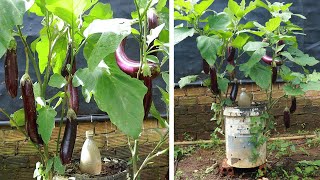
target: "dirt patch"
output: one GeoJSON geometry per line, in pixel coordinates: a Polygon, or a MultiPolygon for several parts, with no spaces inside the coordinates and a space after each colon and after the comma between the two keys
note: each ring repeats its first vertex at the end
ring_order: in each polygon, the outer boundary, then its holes
{"type": "MultiPolygon", "coordinates": [[[[301,178],[306,177],[312,179],[320,179],[320,168],[315,168],[313,172],[309,174],[305,173],[305,167],[301,166],[297,166],[299,162],[304,160],[309,161],[320,160],[320,150],[319,146],[312,146],[309,139],[303,139],[301,140],[268,142],[267,173],[263,176],[270,179],[291,179],[294,175],[301,178]],[[302,170],[303,174],[297,173],[295,168],[298,167],[302,170]]],[[[191,179],[198,180],[233,179],[258,179],[258,168],[246,169],[239,169],[235,168],[235,175],[233,178],[220,176],[219,171],[219,166],[215,166],[216,161],[220,165],[225,156],[225,149],[224,144],[206,149],[204,149],[199,147],[195,148],[188,155],[184,156],[176,162],[176,172],[175,177],[180,180],[191,179]]]]}
{"type": "Polygon", "coordinates": [[[126,176],[128,172],[127,167],[128,167],[126,162],[122,160],[118,159],[104,158],[102,164],[102,168],[101,173],[100,175],[96,175],[82,174],[79,168],[79,164],[80,160],[78,159],[73,160],[72,163],[67,165],[66,168],[66,174],[64,174],[68,177],[75,177],[76,179],[87,180],[93,179],[96,180],[102,179],[106,179],[106,177],[113,179],[125,179],[126,176]]]}

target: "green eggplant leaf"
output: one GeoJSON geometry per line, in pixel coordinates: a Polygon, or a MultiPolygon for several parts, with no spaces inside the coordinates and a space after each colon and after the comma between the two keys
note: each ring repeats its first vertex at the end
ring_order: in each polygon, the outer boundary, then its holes
{"type": "Polygon", "coordinates": [[[66,22],[74,28],[78,27],[78,26],[80,15],[93,6],[98,0],[46,0],[46,8],[55,15],[57,16],[66,22]]]}
{"type": "Polygon", "coordinates": [[[88,66],[91,71],[95,69],[101,61],[103,59],[110,54],[116,51],[121,41],[127,36],[131,33],[131,25],[133,22],[132,20],[116,18],[117,19],[101,20],[94,20],[88,27],[84,32],[85,37],[87,38],[85,47],[84,48],[84,56],[87,60],[88,66]]]}
{"type": "Polygon", "coordinates": [[[42,107],[38,112],[39,114],[37,120],[38,127],[39,133],[41,136],[45,144],[48,144],[53,130],[55,126],[55,117],[57,114],[57,113],[53,108],[46,106],[47,107],[42,107]]]}
{"type": "Polygon", "coordinates": [[[10,44],[10,41],[15,38],[13,38],[13,36],[12,32],[16,25],[22,25],[24,13],[34,4],[34,0],[1,0],[0,3],[0,15],[1,13],[0,20],[0,58],[4,55],[6,51],[10,44]]]}
{"type": "Polygon", "coordinates": [[[50,78],[49,83],[48,81],[49,86],[53,87],[60,88],[64,87],[67,83],[66,79],[61,75],[59,74],[53,74],[50,78]]]}
{"type": "Polygon", "coordinates": [[[211,67],[213,66],[216,60],[218,51],[219,49],[223,44],[223,42],[219,38],[203,36],[199,36],[197,39],[197,46],[200,52],[202,57],[206,60],[211,67]]]}
{"type": "Polygon", "coordinates": [[[139,79],[132,78],[123,72],[118,68],[113,55],[111,60],[102,61],[92,72],[87,68],[78,70],[74,76],[73,84],[84,86],[81,88],[92,89],[92,93],[95,101],[100,109],[108,114],[112,123],[116,125],[121,131],[135,139],[137,139],[141,133],[144,114],[143,99],[147,91],[147,89],[139,79]]]}

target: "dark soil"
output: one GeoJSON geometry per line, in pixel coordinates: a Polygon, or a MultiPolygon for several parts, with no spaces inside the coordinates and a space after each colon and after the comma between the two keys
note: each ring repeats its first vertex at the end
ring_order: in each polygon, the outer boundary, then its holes
{"type": "MultiPolygon", "coordinates": [[[[235,173],[234,177],[222,176],[219,173],[219,167],[222,161],[225,157],[225,151],[224,144],[213,147],[205,148],[192,146],[184,147],[189,149],[189,154],[184,156],[175,163],[175,171],[176,169],[175,178],[176,180],[195,179],[204,180],[227,179],[258,179],[258,168],[246,169],[239,169],[235,168],[235,173]]],[[[314,144],[310,143],[310,140],[302,139],[303,140],[268,142],[268,148],[269,146],[267,161],[267,173],[263,176],[259,178],[262,179],[262,177],[270,179],[291,179],[290,175],[296,175],[301,178],[312,179],[320,179],[320,167],[311,174],[306,175],[298,174],[295,170],[299,161],[307,160],[308,161],[320,160],[320,152],[319,143],[314,144]],[[290,145],[284,150],[277,149],[272,151],[270,147],[280,146],[285,143],[290,145]],[[295,148],[295,150],[291,149],[292,144],[295,148]],[[288,176],[285,176],[287,172],[288,176]]]]}
{"type": "Polygon", "coordinates": [[[91,179],[89,178],[96,179],[101,179],[98,177],[105,177],[117,175],[121,174],[125,174],[129,171],[127,171],[127,167],[128,167],[126,162],[122,160],[118,159],[116,159],[104,158],[102,162],[102,170],[100,175],[96,175],[82,174],[79,167],[80,161],[79,159],[76,159],[71,163],[66,166],[66,173],[65,175],[69,177],[76,177],[82,179],[91,179]]]}

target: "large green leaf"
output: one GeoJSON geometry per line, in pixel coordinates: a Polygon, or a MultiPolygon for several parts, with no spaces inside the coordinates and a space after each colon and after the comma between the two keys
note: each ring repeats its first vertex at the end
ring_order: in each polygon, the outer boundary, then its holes
{"type": "Polygon", "coordinates": [[[241,14],[242,14],[242,10],[243,11],[239,5],[233,0],[229,0],[228,3],[228,7],[234,15],[241,14]]]}
{"type": "Polygon", "coordinates": [[[24,126],[25,124],[25,116],[24,109],[20,109],[18,110],[11,115],[11,117],[15,122],[14,124],[10,118],[10,125],[13,127],[15,127],[15,123],[16,123],[17,126],[24,126]]]}
{"type": "Polygon", "coordinates": [[[55,119],[54,119],[57,114],[57,113],[53,108],[49,107],[43,107],[38,111],[39,115],[37,121],[39,133],[46,145],[49,141],[52,133],[52,131],[55,126],[55,119]]]}
{"type": "Polygon", "coordinates": [[[34,4],[33,5],[29,10],[29,12],[35,13],[37,16],[45,16],[46,8],[45,9],[45,4],[41,2],[43,0],[35,0],[34,4]]]}
{"type": "Polygon", "coordinates": [[[59,74],[54,73],[56,74],[51,75],[49,82],[48,81],[49,86],[53,87],[60,88],[64,87],[67,83],[66,79],[61,75],[59,74]]]}
{"type": "Polygon", "coordinates": [[[213,0],[203,0],[198,4],[194,5],[194,10],[198,15],[202,15],[204,11],[208,9],[210,5],[215,1],[213,0]]]}
{"type": "Polygon", "coordinates": [[[240,34],[232,41],[231,46],[236,47],[234,48],[242,49],[242,47],[246,44],[250,37],[250,36],[245,33],[242,33],[240,34]]]}
{"type": "Polygon", "coordinates": [[[243,50],[246,51],[255,51],[264,47],[267,47],[268,45],[268,43],[264,42],[249,42],[243,46],[243,50]]]}
{"type": "Polygon", "coordinates": [[[84,22],[83,27],[84,25],[84,28],[88,27],[88,25],[96,19],[111,19],[113,16],[113,12],[109,3],[105,4],[98,2],[98,3],[94,5],[94,6],[90,11],[88,15],[83,16],[84,22]]]}
{"type": "Polygon", "coordinates": [[[231,19],[229,17],[227,13],[223,12],[219,13],[218,14],[209,16],[208,21],[208,23],[211,29],[216,30],[226,30],[227,26],[231,23],[231,19]]]}
{"type": "Polygon", "coordinates": [[[283,86],[283,89],[286,95],[292,96],[296,96],[303,95],[304,93],[301,88],[297,88],[290,86],[292,85],[286,84],[288,85],[283,86]]]}
{"type": "Polygon", "coordinates": [[[103,60],[92,72],[87,68],[78,70],[74,76],[73,85],[81,85],[86,89],[91,88],[93,93],[94,98],[99,108],[100,109],[108,114],[112,123],[116,125],[121,131],[130,136],[136,139],[138,138],[142,128],[143,116],[144,116],[143,99],[147,91],[147,89],[141,81],[131,77],[122,72],[117,66],[113,57],[112,61],[110,60],[106,61],[106,65],[103,60]]]}
{"type": "MultiPolygon", "coordinates": [[[[56,42],[52,52],[51,64],[54,73],[60,74],[66,56],[67,46],[67,41],[65,36],[64,36],[60,38],[56,42]]],[[[39,37],[40,41],[36,43],[36,50],[38,54],[39,61],[39,65],[40,73],[43,73],[47,67],[49,50],[49,41],[47,35],[48,34],[44,34],[39,37]]]]}
{"type": "Polygon", "coordinates": [[[156,6],[157,13],[158,12],[159,12],[166,6],[167,0],[159,0],[159,1],[156,6]]]}
{"type": "Polygon", "coordinates": [[[310,81],[310,82],[302,84],[300,86],[304,92],[312,90],[316,91],[320,91],[320,81],[310,81]]]}
{"type": "Polygon", "coordinates": [[[281,22],[281,18],[279,17],[274,18],[270,19],[268,22],[267,21],[265,25],[267,30],[271,32],[275,30],[279,27],[281,22]]]}
{"type": "Polygon", "coordinates": [[[229,80],[228,79],[223,77],[219,77],[218,80],[218,85],[220,90],[224,93],[226,93],[227,89],[228,91],[228,86],[229,80]]]}
{"type": "Polygon", "coordinates": [[[320,62],[313,57],[311,57],[307,54],[304,54],[303,52],[298,49],[291,46],[291,47],[288,48],[288,52],[293,56],[295,56],[296,57],[292,58],[286,53],[287,54],[283,54],[290,60],[301,66],[307,66],[305,65],[313,66],[319,63],[320,62]]]}
{"type": "Polygon", "coordinates": [[[36,50],[38,53],[39,63],[39,67],[40,73],[43,73],[47,65],[48,59],[49,47],[48,49],[49,45],[49,41],[47,37],[48,36],[42,36],[40,41],[36,44],[36,50]]]}
{"type": "Polygon", "coordinates": [[[117,48],[122,40],[131,33],[131,26],[132,20],[124,19],[111,19],[107,20],[94,20],[88,27],[84,32],[84,34],[87,38],[87,42],[84,48],[84,56],[87,60],[89,69],[92,71],[100,62],[103,59],[108,55],[114,52],[117,48]]]}
{"type": "Polygon", "coordinates": [[[180,88],[182,88],[192,82],[196,81],[196,80],[198,76],[199,75],[188,75],[190,76],[183,77],[180,79],[178,83],[180,88]]]}
{"type": "Polygon", "coordinates": [[[188,29],[190,28],[185,27],[181,27],[179,28],[175,28],[174,31],[174,44],[177,44],[182,41],[188,37],[192,37],[193,36],[195,31],[194,28],[188,29]]]}
{"type": "Polygon", "coordinates": [[[78,27],[75,25],[79,23],[78,19],[79,19],[81,14],[88,9],[98,1],[99,0],[46,0],[46,8],[57,16],[62,19],[66,22],[74,27],[78,27]]]}
{"type": "Polygon", "coordinates": [[[13,38],[12,32],[14,27],[17,25],[22,25],[23,21],[23,16],[26,11],[33,5],[34,1],[35,0],[1,0],[0,3],[0,33],[0,58],[4,55],[6,51],[9,46],[10,42],[13,38]]]}
{"type": "Polygon", "coordinates": [[[223,45],[223,42],[219,39],[214,37],[200,36],[197,39],[197,46],[200,52],[202,57],[206,60],[211,67],[213,66],[216,60],[217,56],[218,49],[223,45]]]}
{"type": "Polygon", "coordinates": [[[257,85],[263,89],[268,89],[271,83],[271,78],[272,72],[270,68],[262,65],[259,63],[257,63],[250,69],[249,74],[250,78],[255,82],[256,82],[257,85]]]}
{"type": "Polygon", "coordinates": [[[263,48],[261,48],[257,50],[252,54],[250,58],[247,62],[240,65],[240,70],[244,72],[245,73],[249,72],[251,68],[255,66],[261,59],[266,53],[266,50],[263,48]]]}

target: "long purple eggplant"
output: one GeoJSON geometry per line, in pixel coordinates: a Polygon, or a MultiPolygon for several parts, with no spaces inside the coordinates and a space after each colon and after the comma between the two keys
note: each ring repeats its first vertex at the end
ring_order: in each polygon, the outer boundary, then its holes
{"type": "MultiPolygon", "coordinates": [[[[235,62],[234,59],[236,51],[236,48],[235,48],[231,46],[230,45],[227,49],[227,53],[228,57],[227,56],[227,61],[230,65],[235,66],[235,62]]],[[[234,79],[236,75],[235,76],[235,72],[234,69],[231,73],[230,71],[230,79],[234,79]]]]}
{"type": "MultiPolygon", "coordinates": [[[[67,91],[70,95],[69,100],[69,108],[71,108],[76,112],[74,113],[78,114],[79,105],[78,88],[73,86],[72,83],[72,79],[70,79],[70,81],[67,87],[67,91]]],[[[73,65],[71,71],[71,75],[75,75],[74,74],[76,71],[76,61],[74,58],[73,65]]],[[[73,76],[68,76],[70,75],[66,76],[66,80],[68,81],[68,78],[73,76]]]]}
{"type": "MultiPolygon", "coordinates": [[[[137,74],[140,66],[140,62],[139,61],[135,61],[131,59],[126,55],[125,50],[125,46],[126,40],[124,39],[120,44],[115,53],[116,62],[121,70],[132,77],[137,77],[137,74]]],[[[160,74],[160,68],[159,64],[148,62],[148,66],[150,67],[151,75],[152,79],[156,77],[160,74]]],[[[142,79],[143,75],[141,74],[139,79],[142,79]]]]}
{"type": "Polygon", "coordinates": [[[25,112],[26,128],[25,126],[28,136],[30,137],[31,141],[37,144],[43,144],[43,140],[42,139],[38,133],[37,116],[35,99],[33,89],[33,84],[31,79],[29,75],[28,74],[24,74],[20,80],[21,92],[23,100],[24,112],[25,112]]]}
{"type": "Polygon", "coordinates": [[[17,96],[18,86],[18,67],[16,50],[14,47],[13,49],[9,49],[7,50],[4,64],[5,74],[5,80],[6,88],[11,97],[14,98],[17,96]]]}
{"type": "MultiPolygon", "coordinates": [[[[273,60],[272,57],[268,56],[269,55],[265,55],[260,59],[267,64],[272,65],[273,60]]],[[[282,64],[282,62],[278,60],[273,61],[275,62],[277,66],[281,66],[282,64]]]]}
{"type": "Polygon", "coordinates": [[[228,63],[229,63],[234,66],[235,66],[234,58],[235,56],[236,48],[235,48],[231,46],[229,46],[228,49],[228,55],[227,59],[228,63]]]}
{"type": "Polygon", "coordinates": [[[295,112],[296,110],[296,97],[294,96],[292,96],[291,101],[290,112],[291,114],[295,112]]]}
{"type": "MultiPolygon", "coordinates": [[[[260,59],[267,64],[272,65],[273,60],[272,57],[268,56],[269,55],[265,55],[260,59]]],[[[278,60],[276,60],[274,61],[277,66],[281,66],[283,62],[278,60]]],[[[280,46],[284,44],[284,41],[283,40],[279,40],[278,43],[279,47],[280,46]]]]}
{"type": "Polygon", "coordinates": [[[77,133],[77,123],[78,125],[76,118],[77,117],[74,110],[70,108],[69,109],[67,115],[67,120],[66,124],[63,138],[60,149],[60,158],[62,162],[64,165],[70,163],[71,161],[74,147],[77,133]]]}
{"type": "Polygon", "coordinates": [[[272,67],[272,83],[274,84],[276,82],[278,74],[278,68],[276,67],[272,67]]]}
{"type": "Polygon", "coordinates": [[[220,93],[218,85],[217,76],[216,68],[215,67],[211,67],[213,68],[210,68],[210,72],[211,86],[211,90],[213,94],[218,95],[220,93]]]}
{"type": "Polygon", "coordinates": [[[283,119],[286,130],[288,128],[290,128],[290,114],[289,109],[287,106],[284,111],[284,115],[283,119]]]}
{"type": "Polygon", "coordinates": [[[201,59],[204,61],[202,61],[203,65],[202,63],[203,67],[203,70],[205,74],[209,74],[210,70],[210,66],[205,59],[201,59]]]}
{"type": "Polygon", "coordinates": [[[235,101],[237,97],[239,84],[238,85],[237,79],[234,79],[234,84],[233,82],[232,88],[230,93],[230,97],[231,101],[235,102],[235,101]]]}

